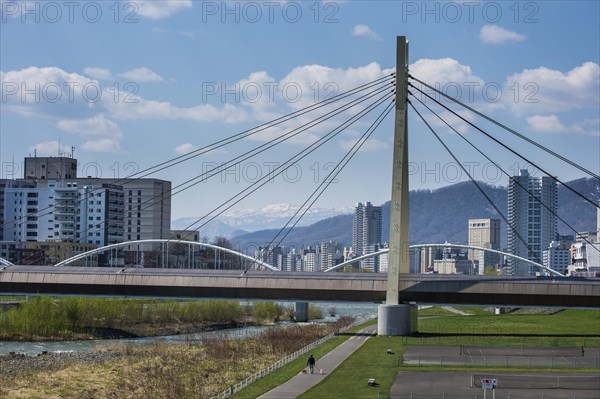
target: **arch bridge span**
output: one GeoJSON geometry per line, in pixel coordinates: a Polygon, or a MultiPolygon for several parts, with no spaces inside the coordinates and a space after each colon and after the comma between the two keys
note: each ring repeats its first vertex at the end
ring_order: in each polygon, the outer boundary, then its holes
{"type": "MultiPolygon", "coordinates": [[[[494,253],[513,258],[517,260],[525,262],[544,270],[553,276],[565,277],[563,274],[556,271],[541,264],[519,256],[506,252],[482,247],[462,244],[442,243],[444,244],[438,243],[434,244],[418,244],[409,246],[410,249],[428,247],[442,248],[451,247],[457,248],[477,250],[494,253]]],[[[378,256],[389,253],[389,247],[376,252],[360,256],[327,269],[323,272],[328,272],[333,271],[354,263],[358,261],[378,256]]]]}
{"type": "Polygon", "coordinates": [[[180,240],[160,239],[149,239],[145,240],[137,240],[118,243],[94,249],[71,257],[56,264],[55,267],[65,266],[78,260],[107,251],[115,250],[121,248],[134,245],[151,244],[161,244],[161,249],[166,243],[168,251],[168,244],[177,245],[184,245],[215,249],[216,250],[231,254],[250,261],[254,264],[262,266],[273,271],[278,271],[280,270],[267,263],[253,257],[231,249],[221,247],[213,244],[200,242],[180,240]]]}

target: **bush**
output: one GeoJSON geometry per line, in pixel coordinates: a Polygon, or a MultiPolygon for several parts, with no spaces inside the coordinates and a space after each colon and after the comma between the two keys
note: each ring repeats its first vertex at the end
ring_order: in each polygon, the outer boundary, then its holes
{"type": "Polygon", "coordinates": [[[323,317],[323,313],[322,309],[315,305],[311,304],[309,304],[309,320],[320,319],[324,318],[323,317]]]}
{"type": "Polygon", "coordinates": [[[281,320],[285,312],[284,308],[280,305],[274,302],[256,302],[253,307],[253,316],[256,322],[262,322],[275,322],[281,320]]]}

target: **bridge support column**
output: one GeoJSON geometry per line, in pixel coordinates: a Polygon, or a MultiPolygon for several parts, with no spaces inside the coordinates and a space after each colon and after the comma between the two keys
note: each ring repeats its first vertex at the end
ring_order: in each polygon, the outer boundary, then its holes
{"type": "Polygon", "coordinates": [[[307,322],[309,318],[309,306],[308,302],[296,302],[295,305],[295,321],[298,322],[307,322]]]}
{"type": "Polygon", "coordinates": [[[383,336],[403,336],[410,335],[416,332],[418,328],[418,309],[417,305],[407,304],[389,305],[391,304],[383,304],[378,306],[378,315],[377,334],[383,336]]]}

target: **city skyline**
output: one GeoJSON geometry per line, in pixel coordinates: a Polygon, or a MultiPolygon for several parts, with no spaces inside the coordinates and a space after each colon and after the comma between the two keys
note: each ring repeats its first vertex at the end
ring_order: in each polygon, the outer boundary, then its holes
{"type": "MultiPolygon", "coordinates": [[[[406,35],[410,42],[411,73],[453,95],[458,87],[466,102],[591,170],[600,169],[598,123],[599,88],[597,3],[582,2],[518,3],[510,9],[508,4],[490,2],[486,6],[434,1],[428,10],[417,2],[378,2],[375,8],[359,2],[274,3],[271,9],[259,1],[260,19],[250,6],[233,2],[226,11],[223,3],[125,1],[103,5],[101,15],[95,23],[92,6],[61,10],[60,17],[43,3],[3,1],[2,6],[2,55],[0,63],[2,86],[0,152],[3,179],[23,176],[19,159],[35,153],[40,156],[74,152],[80,163],[79,176],[122,177],[272,119],[391,72],[395,56],[395,35],[406,35]],[[68,99],[70,87],[89,87],[85,98],[68,99]],[[302,89],[303,96],[292,98],[292,92],[281,94],[283,86],[302,89]],[[574,22],[569,30],[558,32],[554,21],[574,22]],[[87,101],[99,87],[102,99],[97,102],[87,101]],[[58,86],[64,95],[61,100],[53,101],[58,86]],[[492,91],[499,88],[502,93],[496,101],[492,91]],[[76,38],[68,32],[75,26],[79,30],[76,38]],[[301,10],[297,19],[293,13],[297,3],[301,10]],[[94,40],[97,34],[107,38],[106,42],[94,40]],[[540,51],[551,45],[554,51],[540,51]],[[7,39],[18,35],[19,42],[7,39]]],[[[372,203],[381,204],[390,199],[392,127],[389,117],[315,206],[325,208],[348,207],[362,199],[355,192],[356,185],[369,192],[372,203]]],[[[325,132],[319,129],[280,146],[281,150],[247,162],[173,198],[173,219],[204,214],[274,167],[325,132]],[[219,196],[202,196],[206,192],[219,192],[219,196]]],[[[265,195],[250,197],[235,209],[261,208],[271,204],[299,204],[328,174],[341,155],[369,125],[361,121],[328,147],[265,187],[265,195]]],[[[410,111],[409,122],[411,154],[410,188],[436,188],[467,179],[410,111]]],[[[177,184],[273,137],[265,133],[152,176],[177,184]]],[[[478,180],[501,185],[509,183],[494,166],[472,153],[463,153],[460,159],[478,180]]],[[[584,176],[578,171],[550,162],[551,158],[535,150],[528,155],[565,181],[584,176]]],[[[491,155],[511,174],[528,165],[523,160],[493,149],[491,155]]],[[[438,125],[431,121],[453,147],[460,144],[449,132],[438,125]]],[[[473,132],[468,134],[480,146],[485,145],[473,132]]],[[[466,132],[466,124],[458,123],[458,131],[466,132]]],[[[292,126],[286,126],[271,133],[279,134],[292,126]]],[[[501,135],[512,146],[515,139],[501,135]]]]}

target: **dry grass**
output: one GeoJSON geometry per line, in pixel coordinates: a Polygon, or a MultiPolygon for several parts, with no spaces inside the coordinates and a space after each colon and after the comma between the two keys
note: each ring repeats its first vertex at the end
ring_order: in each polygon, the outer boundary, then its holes
{"type": "Polygon", "coordinates": [[[158,343],[140,347],[130,347],[123,349],[123,358],[100,365],[75,364],[57,371],[22,374],[11,381],[0,379],[0,397],[10,399],[15,398],[84,399],[101,398],[114,399],[207,398],[212,396],[290,353],[338,329],[340,325],[293,326],[285,329],[274,329],[263,336],[237,341],[213,341],[200,345],[188,343],[176,344],[158,343]]]}

